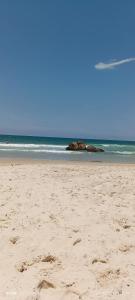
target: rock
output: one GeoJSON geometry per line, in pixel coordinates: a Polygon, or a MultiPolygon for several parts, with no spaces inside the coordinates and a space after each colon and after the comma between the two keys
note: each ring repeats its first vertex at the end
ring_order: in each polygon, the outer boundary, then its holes
{"type": "Polygon", "coordinates": [[[66,149],[67,150],[75,151],[79,151],[86,150],[86,144],[81,141],[76,141],[78,142],[74,142],[70,144],[69,145],[66,149]]]}
{"type": "Polygon", "coordinates": [[[74,151],[78,150],[78,146],[77,142],[74,142],[70,144],[69,145],[66,149],[66,150],[70,150],[74,151]]]}
{"type": "Polygon", "coordinates": [[[105,151],[101,148],[96,148],[97,150],[97,152],[103,152],[105,151]]]}
{"type": "Polygon", "coordinates": [[[92,145],[88,145],[88,146],[82,141],[76,141],[78,142],[73,142],[70,144],[69,145],[66,149],[66,150],[75,151],[80,151],[95,152],[104,152],[104,150],[100,148],[98,148],[92,145]]]}
{"type": "Polygon", "coordinates": [[[86,147],[87,152],[104,152],[104,150],[100,148],[98,148],[92,145],[90,145],[86,147]]]}
{"type": "Polygon", "coordinates": [[[92,145],[88,145],[86,149],[88,153],[89,152],[97,152],[97,148],[96,147],[92,145]]]}
{"type": "Polygon", "coordinates": [[[78,148],[78,150],[86,150],[86,144],[81,141],[79,141],[77,142],[78,148]]]}

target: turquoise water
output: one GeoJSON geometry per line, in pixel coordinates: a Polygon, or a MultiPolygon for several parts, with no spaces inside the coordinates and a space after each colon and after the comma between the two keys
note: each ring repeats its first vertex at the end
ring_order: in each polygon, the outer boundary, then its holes
{"type": "Polygon", "coordinates": [[[27,158],[49,160],[66,160],[89,161],[101,161],[116,162],[135,163],[135,141],[126,141],[110,140],[82,139],[87,144],[92,144],[96,146],[104,149],[106,151],[103,153],[96,153],[78,152],[66,151],[65,149],[67,145],[73,141],[77,140],[76,138],[72,139],[68,138],[38,137],[25,136],[5,135],[0,135],[0,158],[6,158],[10,157],[15,158],[15,157],[20,158],[27,158]]]}

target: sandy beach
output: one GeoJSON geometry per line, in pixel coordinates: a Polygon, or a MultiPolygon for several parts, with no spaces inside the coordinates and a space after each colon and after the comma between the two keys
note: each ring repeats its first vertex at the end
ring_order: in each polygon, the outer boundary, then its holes
{"type": "Polygon", "coordinates": [[[19,300],[98,300],[135,299],[135,165],[117,164],[66,162],[52,162],[12,161],[0,162],[0,300],[8,299],[19,300]]]}

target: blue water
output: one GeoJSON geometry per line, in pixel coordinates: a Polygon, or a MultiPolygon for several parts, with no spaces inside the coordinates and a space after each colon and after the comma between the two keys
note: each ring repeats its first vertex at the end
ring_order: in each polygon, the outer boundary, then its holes
{"type": "Polygon", "coordinates": [[[78,139],[47,137],[39,137],[7,135],[0,135],[0,158],[9,158],[7,157],[16,158],[27,158],[49,160],[60,160],[95,161],[120,162],[131,163],[135,163],[135,141],[126,141],[110,140],[82,139],[87,144],[91,144],[104,149],[106,151],[103,153],[93,153],[81,152],[66,151],[65,149],[67,145],[73,141],[75,141],[78,139]]]}

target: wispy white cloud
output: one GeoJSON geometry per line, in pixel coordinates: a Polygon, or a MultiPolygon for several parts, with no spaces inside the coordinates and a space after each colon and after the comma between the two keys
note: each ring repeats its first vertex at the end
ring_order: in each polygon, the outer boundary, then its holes
{"type": "Polygon", "coordinates": [[[135,61],[135,57],[131,57],[133,58],[129,58],[117,61],[118,60],[112,60],[111,62],[107,63],[100,62],[94,66],[97,70],[113,69],[120,65],[131,62],[135,61]]]}

